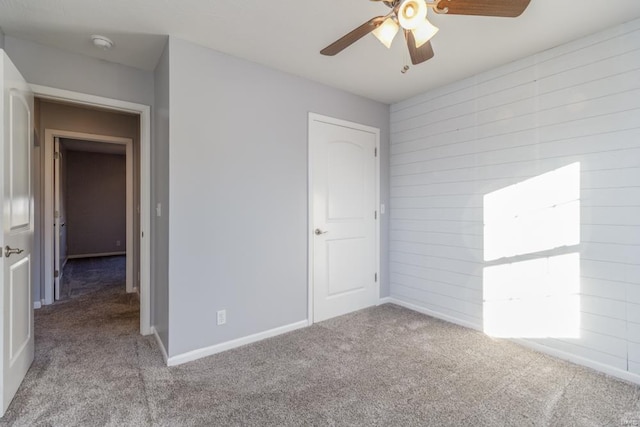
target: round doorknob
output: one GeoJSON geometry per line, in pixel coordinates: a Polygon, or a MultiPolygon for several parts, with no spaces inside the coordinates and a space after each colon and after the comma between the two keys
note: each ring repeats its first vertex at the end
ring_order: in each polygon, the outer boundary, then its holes
{"type": "Polygon", "coordinates": [[[317,228],[317,230],[316,228],[314,232],[315,234],[316,235],[320,235],[328,233],[328,231],[322,231],[321,229],[317,228]]]}

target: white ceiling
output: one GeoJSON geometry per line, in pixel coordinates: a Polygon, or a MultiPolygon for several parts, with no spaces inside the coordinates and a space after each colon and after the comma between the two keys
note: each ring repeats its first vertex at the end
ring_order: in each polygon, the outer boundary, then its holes
{"type": "Polygon", "coordinates": [[[403,41],[399,36],[389,51],[372,36],[367,36],[335,57],[326,57],[317,53],[324,47],[373,16],[386,14],[388,9],[384,4],[364,0],[35,0],[0,0],[0,26],[5,34],[152,71],[164,47],[166,35],[170,35],[389,104],[428,90],[596,32],[640,17],[640,0],[533,0],[523,15],[517,18],[497,18],[462,16],[430,15],[430,20],[441,29],[432,42],[436,57],[404,74],[399,71],[410,60],[403,41]],[[101,51],[91,46],[90,35],[95,33],[106,35],[116,43],[115,50],[101,51]]]}

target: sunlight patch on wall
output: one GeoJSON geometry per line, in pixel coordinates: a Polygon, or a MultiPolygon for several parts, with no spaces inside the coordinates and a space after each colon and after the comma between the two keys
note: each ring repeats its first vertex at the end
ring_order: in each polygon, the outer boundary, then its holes
{"type": "Polygon", "coordinates": [[[484,260],[493,262],[483,270],[484,327],[486,334],[498,337],[540,338],[554,337],[579,338],[580,320],[580,256],[576,246],[580,244],[580,163],[575,163],[485,195],[484,200],[484,260]]]}
{"type": "Polygon", "coordinates": [[[484,196],[484,257],[485,261],[528,254],[565,246],[572,246],[580,243],[580,163],[570,165],[488,194],[484,196]]]}
{"type": "Polygon", "coordinates": [[[578,338],[580,325],[580,298],[579,294],[580,260],[579,252],[570,254],[494,266],[485,268],[483,276],[484,284],[484,329],[487,334],[497,337],[545,338],[552,337],[578,338]]]}

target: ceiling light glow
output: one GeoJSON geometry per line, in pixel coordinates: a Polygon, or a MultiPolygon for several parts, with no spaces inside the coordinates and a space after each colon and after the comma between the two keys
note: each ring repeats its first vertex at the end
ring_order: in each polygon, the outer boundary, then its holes
{"type": "Polygon", "coordinates": [[[428,8],[424,0],[403,0],[398,9],[397,15],[400,26],[405,29],[410,30],[418,28],[426,19],[428,8]]]}

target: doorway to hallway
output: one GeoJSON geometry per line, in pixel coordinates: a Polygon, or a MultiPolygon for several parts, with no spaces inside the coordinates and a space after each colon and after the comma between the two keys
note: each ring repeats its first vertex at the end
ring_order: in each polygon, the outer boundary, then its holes
{"type": "MultiPolygon", "coordinates": [[[[134,264],[140,268],[134,276],[140,302],[139,314],[140,334],[147,335],[153,332],[151,325],[150,300],[151,288],[150,247],[150,188],[151,184],[150,155],[151,141],[150,106],[76,92],[32,84],[31,87],[37,97],[50,103],[75,107],[83,109],[87,112],[110,112],[115,114],[132,115],[138,120],[139,128],[134,138],[134,163],[136,167],[134,177],[138,193],[133,196],[135,201],[134,212],[139,221],[134,228],[134,244],[138,246],[137,259],[134,264]]],[[[78,132],[101,134],[108,134],[98,129],[88,129],[89,120],[74,120],[72,125],[84,127],[83,129],[73,129],[57,125],[46,126],[41,123],[36,136],[40,143],[36,144],[35,153],[43,154],[41,144],[44,136],[44,128],[57,129],[67,129],[78,132]]],[[[36,204],[36,246],[44,252],[44,247],[53,243],[45,240],[40,230],[46,229],[42,213],[43,209],[36,204]]],[[[35,155],[36,180],[40,183],[40,189],[36,184],[36,200],[41,197],[42,187],[50,184],[43,181],[42,166],[43,155],[35,155]]],[[[37,294],[34,306],[38,308],[45,303],[44,290],[39,286],[35,286],[33,291],[37,294]]],[[[39,268],[34,271],[34,280],[39,284],[43,284],[43,272],[39,268]]],[[[43,266],[41,252],[35,261],[37,266],[43,266]]],[[[43,111],[36,109],[36,116],[43,111]]]]}

